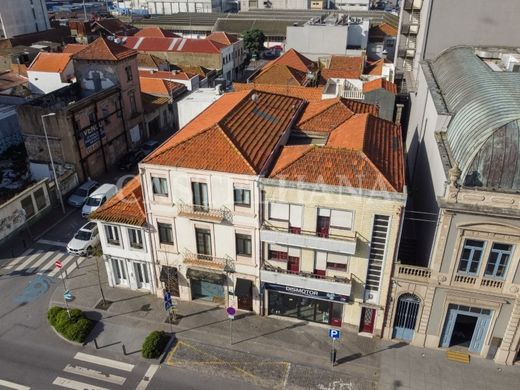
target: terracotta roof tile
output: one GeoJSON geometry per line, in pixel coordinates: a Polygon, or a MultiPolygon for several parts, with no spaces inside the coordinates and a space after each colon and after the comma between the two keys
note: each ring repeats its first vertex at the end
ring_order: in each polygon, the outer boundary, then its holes
{"type": "Polygon", "coordinates": [[[286,65],[292,68],[299,70],[300,72],[304,72],[313,71],[317,69],[317,63],[309,59],[294,49],[291,49],[286,52],[276,59],[268,63],[264,68],[265,70],[274,65],[286,65]]]}
{"type": "Polygon", "coordinates": [[[309,81],[306,73],[299,70],[283,64],[275,64],[259,74],[254,78],[254,83],[267,84],[290,85],[303,86],[307,85],[309,81]]]}
{"type": "Polygon", "coordinates": [[[87,45],[83,44],[68,44],[64,47],[63,52],[64,53],[69,53],[74,54],[84,49],[87,45]]]}
{"type": "Polygon", "coordinates": [[[181,71],[180,72],[174,71],[157,71],[143,70],[139,70],[139,76],[146,78],[162,79],[169,80],[189,80],[197,75],[192,74],[181,71]]]}
{"type": "Polygon", "coordinates": [[[145,53],[138,53],[137,57],[138,65],[139,68],[146,68],[159,69],[160,66],[163,66],[168,65],[168,61],[154,55],[145,53]]]}
{"type": "Polygon", "coordinates": [[[380,60],[371,61],[367,61],[365,66],[364,73],[368,75],[379,76],[383,74],[384,63],[385,63],[384,59],[378,59],[380,60]]]}
{"type": "Polygon", "coordinates": [[[103,37],[100,37],[84,48],[83,50],[79,51],[73,55],[73,59],[78,60],[94,60],[117,61],[136,55],[137,55],[137,51],[129,49],[123,46],[110,41],[103,37]]]}
{"type": "Polygon", "coordinates": [[[152,95],[167,96],[171,96],[180,93],[180,90],[186,90],[186,88],[183,84],[177,83],[167,80],[156,78],[147,78],[139,77],[141,91],[152,95]]]}
{"type": "Polygon", "coordinates": [[[171,31],[163,29],[159,27],[148,27],[142,29],[134,34],[133,36],[138,37],[172,37],[181,38],[181,36],[171,31]]]}
{"type": "Polygon", "coordinates": [[[2,91],[20,86],[28,83],[27,79],[11,71],[3,71],[5,72],[0,72],[0,91],[2,91]]]}
{"type": "Polygon", "coordinates": [[[391,82],[390,82],[383,78],[379,78],[365,83],[363,85],[363,92],[367,93],[368,92],[379,89],[384,89],[391,93],[395,95],[397,94],[397,85],[391,82]]]}
{"type": "Polygon", "coordinates": [[[253,89],[260,91],[289,96],[297,97],[310,102],[313,101],[321,101],[323,92],[322,88],[305,87],[301,86],[285,85],[263,84],[254,82],[252,83],[233,83],[233,87],[235,91],[248,91],[253,89]]]}
{"type": "Polygon", "coordinates": [[[169,97],[161,96],[156,96],[145,93],[141,93],[141,95],[143,106],[143,110],[145,114],[147,114],[155,111],[162,106],[169,103],[169,97]]]}
{"type": "Polygon", "coordinates": [[[378,112],[377,106],[357,101],[340,98],[328,99],[316,102],[309,103],[305,109],[302,116],[297,124],[297,128],[302,131],[315,132],[329,132],[336,128],[356,114],[361,113],[371,113],[377,116],[378,112]]]}
{"type": "Polygon", "coordinates": [[[161,37],[120,37],[125,47],[142,52],[180,52],[203,53],[209,53],[220,54],[221,49],[227,46],[220,43],[206,39],[179,38],[161,37]]]}
{"type": "Polygon", "coordinates": [[[232,44],[239,41],[238,40],[238,39],[236,35],[235,35],[220,31],[216,31],[207,36],[206,39],[212,40],[213,41],[218,42],[227,46],[232,44]]]}
{"type": "Polygon", "coordinates": [[[381,39],[381,40],[388,36],[395,37],[397,36],[398,32],[397,28],[394,27],[387,23],[384,23],[377,25],[370,28],[369,33],[369,39],[375,40],[376,39],[381,39]]]}
{"type": "Polygon", "coordinates": [[[30,71],[44,72],[61,73],[65,70],[71,59],[72,54],[68,53],[54,53],[40,52],[36,57],[31,64],[28,69],[30,71]]]}
{"type": "Polygon", "coordinates": [[[226,94],[189,123],[146,159],[144,163],[178,166],[227,172],[249,174],[257,174],[261,172],[276,146],[304,104],[303,100],[291,97],[255,91],[245,91],[226,94]]]}
{"type": "Polygon", "coordinates": [[[364,57],[360,56],[343,56],[333,55],[330,60],[328,68],[321,70],[321,76],[325,79],[333,78],[352,79],[359,79],[363,72],[364,61],[364,57]]]}
{"type": "Polygon", "coordinates": [[[137,226],[144,226],[146,223],[146,215],[144,207],[142,191],[139,177],[135,177],[114,196],[110,199],[98,209],[90,215],[89,219],[137,226]]]}

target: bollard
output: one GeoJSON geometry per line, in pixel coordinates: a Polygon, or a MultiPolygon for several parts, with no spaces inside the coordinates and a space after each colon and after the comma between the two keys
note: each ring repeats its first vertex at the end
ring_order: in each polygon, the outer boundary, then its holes
{"type": "Polygon", "coordinates": [[[127,355],[125,346],[123,343],[122,346],[123,354],[126,356],[127,355]]]}

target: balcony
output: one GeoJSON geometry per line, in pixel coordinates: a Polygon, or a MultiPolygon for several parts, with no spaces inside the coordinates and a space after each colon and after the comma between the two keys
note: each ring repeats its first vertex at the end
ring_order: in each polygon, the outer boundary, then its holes
{"type": "Polygon", "coordinates": [[[469,288],[494,292],[501,292],[504,285],[504,280],[496,279],[485,277],[474,276],[470,275],[456,274],[454,277],[452,285],[460,287],[469,288]]]}
{"type": "Polygon", "coordinates": [[[356,90],[346,90],[342,92],[342,97],[348,99],[358,100],[362,100],[365,99],[365,95],[362,91],[356,90]]]}
{"type": "Polygon", "coordinates": [[[349,297],[351,293],[351,282],[348,278],[324,276],[306,272],[297,272],[291,271],[265,263],[264,264],[261,270],[261,280],[264,282],[304,289],[321,291],[327,293],[331,293],[349,297]]]}
{"type": "Polygon", "coordinates": [[[204,205],[194,205],[190,204],[180,203],[178,206],[178,215],[188,218],[198,220],[220,223],[225,220],[232,220],[231,211],[225,208],[216,209],[210,208],[204,205]]]}
{"type": "Polygon", "coordinates": [[[431,270],[428,268],[408,265],[397,263],[395,266],[395,272],[394,274],[396,278],[408,280],[427,282],[431,276],[431,270]]]}
{"type": "Polygon", "coordinates": [[[347,236],[328,235],[328,237],[319,237],[316,232],[311,232],[295,228],[281,228],[265,222],[260,231],[260,239],[264,242],[316,250],[321,251],[327,251],[352,255],[356,253],[357,240],[357,236],[355,232],[347,236]]]}
{"type": "Polygon", "coordinates": [[[183,263],[189,266],[193,266],[197,268],[209,269],[221,271],[226,272],[234,272],[234,263],[232,258],[228,256],[222,257],[218,257],[210,255],[200,254],[194,253],[186,249],[183,253],[183,263]]]}

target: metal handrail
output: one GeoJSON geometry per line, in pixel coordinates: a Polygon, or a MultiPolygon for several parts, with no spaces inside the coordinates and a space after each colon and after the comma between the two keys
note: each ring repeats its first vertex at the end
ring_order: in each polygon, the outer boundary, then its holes
{"type": "Polygon", "coordinates": [[[231,211],[228,209],[223,207],[217,209],[209,207],[205,205],[201,205],[187,204],[181,201],[178,205],[179,210],[179,214],[184,214],[197,216],[202,217],[207,217],[220,220],[231,220],[231,211]]]}
{"type": "Polygon", "coordinates": [[[324,275],[320,275],[308,272],[300,271],[293,271],[281,268],[268,263],[264,262],[263,267],[264,270],[274,272],[287,274],[309,278],[325,280],[338,283],[348,283],[351,281],[346,277],[328,276],[324,275]]]}
{"type": "Polygon", "coordinates": [[[316,232],[300,229],[300,233],[296,233],[295,230],[291,231],[291,228],[294,229],[296,228],[288,226],[286,227],[288,228],[276,226],[265,220],[262,225],[262,229],[288,233],[292,234],[309,236],[318,237],[326,239],[341,240],[346,240],[350,239],[355,240],[357,237],[357,232],[353,231],[348,231],[354,234],[348,236],[344,236],[332,234],[329,233],[327,237],[321,236],[319,232],[315,231],[316,232]]]}
{"type": "Polygon", "coordinates": [[[195,253],[187,249],[184,249],[183,254],[184,260],[190,262],[197,262],[210,263],[215,264],[222,267],[225,272],[234,272],[234,262],[232,258],[228,256],[220,257],[215,256],[211,255],[201,254],[195,253]]]}

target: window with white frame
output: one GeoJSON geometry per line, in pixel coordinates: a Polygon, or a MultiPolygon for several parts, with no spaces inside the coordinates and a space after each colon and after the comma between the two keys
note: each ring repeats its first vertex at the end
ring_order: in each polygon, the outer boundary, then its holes
{"type": "Polygon", "coordinates": [[[269,204],[269,219],[275,220],[288,221],[289,223],[289,230],[293,233],[301,234],[301,230],[303,222],[303,206],[300,205],[271,202],[269,204]]]}
{"type": "Polygon", "coordinates": [[[136,229],[130,228],[128,230],[130,246],[133,248],[138,249],[143,249],[143,240],[142,233],[140,229],[136,229]]]}
{"type": "Polygon", "coordinates": [[[287,221],[289,218],[289,204],[284,203],[270,202],[269,205],[269,219],[287,221]]]}
{"type": "Polygon", "coordinates": [[[472,275],[476,275],[478,273],[484,249],[484,241],[469,239],[465,239],[464,246],[461,255],[459,263],[458,272],[472,275]]]}
{"type": "Polygon", "coordinates": [[[488,259],[484,275],[487,277],[491,277],[503,279],[506,274],[509,261],[512,251],[512,245],[497,243],[493,243],[488,259]]]}
{"type": "Polygon", "coordinates": [[[119,229],[117,226],[109,225],[105,225],[105,231],[108,244],[120,246],[120,240],[119,229]]]}
{"type": "Polygon", "coordinates": [[[251,191],[248,189],[238,187],[234,187],[234,204],[235,206],[244,207],[250,207],[251,205],[251,191]]]}
{"type": "Polygon", "coordinates": [[[153,193],[154,195],[163,196],[168,196],[168,189],[167,182],[166,178],[158,177],[152,177],[152,187],[153,193]]]}

